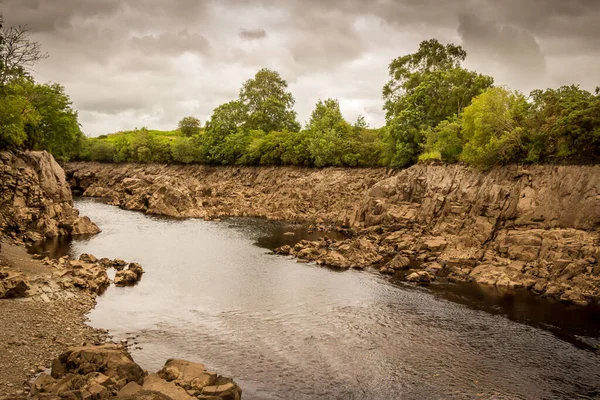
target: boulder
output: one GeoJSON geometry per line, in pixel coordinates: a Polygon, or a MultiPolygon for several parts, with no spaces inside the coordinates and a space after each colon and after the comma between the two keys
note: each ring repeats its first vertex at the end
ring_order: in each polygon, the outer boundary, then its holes
{"type": "Polygon", "coordinates": [[[280,255],[289,255],[292,249],[291,246],[287,245],[282,245],[284,246],[279,247],[274,250],[274,253],[280,255]]]}
{"type": "Polygon", "coordinates": [[[163,379],[157,374],[149,374],[145,379],[141,389],[145,391],[150,391],[159,393],[173,400],[194,400],[194,398],[187,393],[185,389],[172,382],[169,382],[163,379]]]}
{"type": "Polygon", "coordinates": [[[410,282],[419,283],[428,283],[435,279],[433,275],[426,271],[416,271],[406,276],[405,279],[410,282]]]}
{"type": "Polygon", "coordinates": [[[85,346],[72,348],[55,359],[52,364],[51,376],[56,379],[62,378],[68,374],[88,374],[92,372],[100,372],[112,380],[117,388],[119,389],[129,382],[133,381],[142,384],[145,373],[133,360],[124,347],[113,344],[106,344],[98,346],[85,346]]]}
{"type": "Polygon", "coordinates": [[[136,284],[141,278],[144,272],[142,266],[137,263],[130,263],[127,269],[121,270],[116,273],[114,280],[115,286],[130,286],[136,284]]]}
{"type": "Polygon", "coordinates": [[[25,297],[30,287],[29,284],[29,280],[25,276],[11,272],[0,272],[0,299],[14,298],[25,297]]]}
{"type": "Polygon", "coordinates": [[[190,362],[185,360],[177,359],[169,359],[158,373],[160,377],[170,382],[173,382],[187,390],[200,391],[206,386],[214,385],[217,379],[217,374],[213,372],[208,372],[203,364],[190,362]]]}

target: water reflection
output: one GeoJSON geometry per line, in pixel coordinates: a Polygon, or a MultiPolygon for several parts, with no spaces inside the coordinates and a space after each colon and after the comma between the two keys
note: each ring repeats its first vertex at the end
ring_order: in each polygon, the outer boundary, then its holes
{"type": "Polygon", "coordinates": [[[132,355],[145,368],[156,371],[170,356],[205,362],[210,367],[235,378],[242,384],[245,399],[278,399],[515,398],[594,398],[600,379],[600,358],[593,349],[600,332],[595,311],[575,310],[518,292],[502,295],[474,285],[433,285],[426,289],[393,283],[385,276],[356,270],[338,273],[310,264],[298,264],[289,258],[272,255],[255,243],[269,248],[304,237],[301,230],[282,239],[281,235],[293,227],[261,220],[244,219],[215,222],[155,218],[84,200],[76,205],[101,226],[103,233],[88,240],[72,242],[71,255],[87,252],[99,256],[141,262],[147,272],[139,285],[129,288],[109,288],[89,317],[94,326],[110,329],[117,339],[134,338],[139,344],[132,355]]]}

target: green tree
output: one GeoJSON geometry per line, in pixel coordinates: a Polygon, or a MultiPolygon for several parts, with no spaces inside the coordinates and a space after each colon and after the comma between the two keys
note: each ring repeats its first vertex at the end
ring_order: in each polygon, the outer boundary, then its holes
{"type": "Polygon", "coordinates": [[[39,123],[27,127],[28,137],[27,148],[48,150],[58,159],[66,161],[76,153],[78,143],[82,140],[83,136],[78,120],[77,112],[72,109],[70,98],[66,95],[62,86],[57,84],[37,84],[28,80],[23,80],[28,99],[39,115],[39,123]]]}
{"type": "Polygon", "coordinates": [[[513,92],[500,87],[489,89],[472,100],[472,104],[464,109],[462,116],[462,134],[465,140],[464,148],[461,156],[462,160],[479,167],[487,167],[500,163],[505,163],[515,160],[518,154],[524,150],[522,141],[524,120],[529,106],[524,96],[517,92],[513,92]]]}
{"type": "Polygon", "coordinates": [[[296,114],[293,108],[295,101],[291,93],[287,91],[287,82],[275,71],[264,68],[256,73],[255,77],[246,81],[240,91],[239,99],[244,105],[248,114],[246,126],[250,130],[263,130],[264,132],[290,130],[291,131],[297,131],[301,128],[296,119],[296,114]]]}
{"type": "Polygon", "coordinates": [[[425,151],[419,157],[419,161],[438,160],[442,160],[448,162],[456,162],[461,154],[463,147],[463,140],[461,130],[461,121],[455,117],[454,118],[440,122],[435,128],[429,127],[421,133],[425,138],[426,142],[424,147],[425,151]]]}
{"type": "Polygon", "coordinates": [[[184,136],[189,137],[200,133],[200,129],[201,125],[200,120],[192,116],[188,116],[181,119],[178,124],[178,128],[183,135],[184,136]]]}
{"type": "Polygon", "coordinates": [[[179,163],[188,164],[198,160],[198,150],[195,145],[191,138],[185,138],[179,137],[173,142],[172,147],[172,156],[174,161],[179,163]]]}
{"type": "Polygon", "coordinates": [[[598,88],[595,95],[574,85],[572,86],[564,86],[557,89],[537,90],[531,92],[532,108],[527,121],[527,133],[526,138],[528,151],[527,160],[532,162],[572,159],[589,161],[600,158],[600,95],[598,88]]]}
{"type": "Polygon", "coordinates": [[[112,143],[105,140],[94,140],[90,146],[90,157],[92,161],[107,162],[114,162],[114,158],[116,154],[116,150],[114,145],[112,143]]]}
{"type": "Polygon", "coordinates": [[[27,130],[39,124],[40,116],[28,99],[23,88],[20,85],[12,83],[4,87],[0,96],[0,149],[20,147],[26,143],[28,137],[27,130]]]}
{"type": "Polygon", "coordinates": [[[472,99],[493,84],[492,78],[462,68],[461,63],[466,59],[466,53],[462,47],[451,44],[442,45],[435,38],[421,43],[418,52],[394,59],[389,66],[391,80],[383,87],[384,108],[386,115],[385,141],[386,145],[386,161],[393,166],[404,166],[415,162],[423,144],[422,131],[437,124],[453,115],[459,115],[464,108],[469,105],[472,99]]]}
{"type": "Polygon", "coordinates": [[[220,163],[216,154],[220,152],[219,148],[224,142],[228,136],[235,134],[240,130],[244,130],[247,118],[247,107],[240,101],[231,101],[215,108],[211,117],[207,124],[205,132],[203,136],[205,157],[208,161],[220,163]]]}

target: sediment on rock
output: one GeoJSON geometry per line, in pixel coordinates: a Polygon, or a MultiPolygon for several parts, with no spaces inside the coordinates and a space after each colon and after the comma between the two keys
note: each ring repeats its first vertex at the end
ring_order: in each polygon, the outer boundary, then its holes
{"type": "Polygon", "coordinates": [[[113,203],[123,208],[179,217],[262,216],[271,219],[335,224],[348,230],[348,239],[336,241],[301,242],[294,247],[277,249],[277,253],[290,254],[302,260],[340,268],[378,267],[381,272],[425,283],[428,279],[422,274],[412,275],[418,271],[426,271],[429,278],[442,277],[457,282],[467,281],[502,286],[527,288],[538,294],[582,305],[600,300],[600,166],[505,166],[482,172],[460,165],[417,165],[404,170],[331,168],[319,170],[288,167],[236,167],[123,165],[88,163],[74,163],[67,166],[70,184],[88,196],[110,197],[113,203]]]}

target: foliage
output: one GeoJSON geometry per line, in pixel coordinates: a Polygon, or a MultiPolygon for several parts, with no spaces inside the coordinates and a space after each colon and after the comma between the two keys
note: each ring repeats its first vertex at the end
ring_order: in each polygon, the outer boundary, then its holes
{"type": "Polygon", "coordinates": [[[462,47],[451,44],[442,45],[435,38],[421,43],[418,52],[394,59],[389,66],[390,80],[383,88],[384,106],[387,121],[385,134],[386,150],[386,161],[393,166],[404,166],[414,162],[419,154],[423,140],[422,130],[435,126],[442,121],[454,115],[459,115],[465,107],[469,105],[472,98],[493,84],[492,78],[462,68],[460,63],[466,59],[466,53],[462,47]]]}
{"type": "Polygon", "coordinates": [[[243,105],[248,114],[245,127],[249,130],[262,130],[266,132],[287,130],[294,131],[298,131],[300,127],[296,120],[296,114],[293,108],[295,101],[291,93],[287,91],[287,82],[281,78],[278,72],[263,68],[257,72],[254,78],[246,81],[240,91],[239,100],[243,105]]]}
{"type": "Polygon", "coordinates": [[[551,161],[573,159],[584,161],[598,159],[600,155],[600,94],[597,88],[595,95],[574,85],[544,91],[536,90],[531,93],[532,105],[532,110],[528,117],[525,138],[528,148],[527,160],[532,162],[541,161],[551,161]]]}
{"type": "Polygon", "coordinates": [[[426,141],[424,148],[425,152],[419,156],[419,161],[438,160],[442,160],[448,162],[456,162],[463,149],[463,140],[461,132],[461,121],[454,117],[453,119],[440,122],[435,128],[429,127],[425,130],[421,132],[426,141]]]}
{"type": "Polygon", "coordinates": [[[468,163],[482,167],[487,167],[500,163],[505,163],[514,160],[517,154],[523,150],[521,139],[524,118],[527,112],[528,105],[524,96],[516,92],[512,92],[500,87],[487,89],[488,90],[474,99],[471,105],[465,108],[462,115],[462,134],[465,140],[464,148],[461,158],[468,163]]]}
{"type": "Polygon", "coordinates": [[[190,137],[199,134],[201,126],[200,120],[192,116],[188,116],[179,121],[178,125],[178,129],[179,129],[183,136],[190,137]]]}

